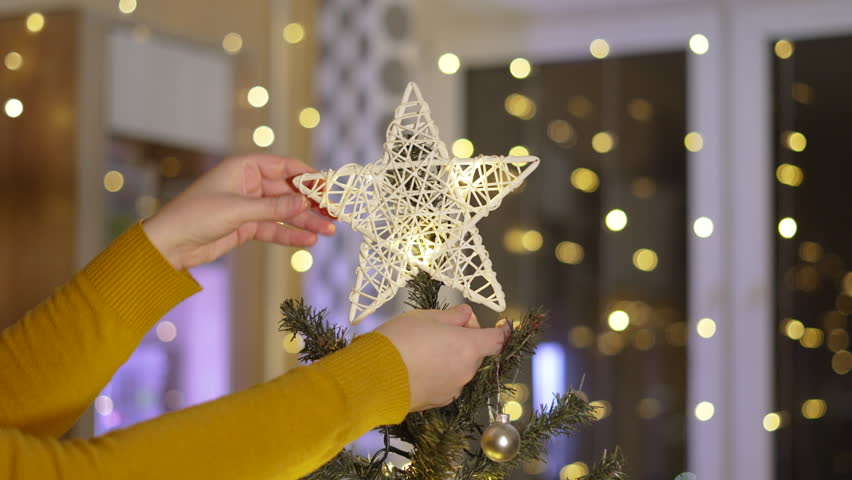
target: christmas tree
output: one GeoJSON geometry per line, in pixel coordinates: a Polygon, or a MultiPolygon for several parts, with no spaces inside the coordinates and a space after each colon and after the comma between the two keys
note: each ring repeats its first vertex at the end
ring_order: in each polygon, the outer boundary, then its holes
{"type": "MultiPolygon", "coordinates": [[[[490,212],[538,166],[538,158],[494,156],[460,159],[450,157],[417,86],[410,82],[390,124],[383,159],[365,166],[350,164],[333,171],[305,174],[293,179],[293,184],[325,213],[349,224],[364,235],[351,303],[350,322],[357,323],[395,295],[400,286],[409,286],[408,305],[416,309],[447,309],[438,299],[442,285],[458,289],[467,299],[501,312],[505,309],[505,297],[475,224],[490,212]]],[[[542,309],[532,309],[519,319],[507,319],[511,332],[500,354],[486,358],[472,379],[450,405],[409,414],[401,424],[383,426],[384,447],[367,458],[345,450],[307,478],[311,480],[368,480],[386,478],[405,480],[488,480],[504,478],[524,462],[544,461],[548,439],[570,434],[595,420],[594,408],[576,392],[559,393],[516,428],[502,410],[501,395],[513,393],[509,383],[521,365],[533,355],[538,335],[548,318],[542,309]],[[386,461],[391,452],[409,460],[407,467],[399,469],[386,461]],[[392,437],[406,443],[407,449],[391,444],[392,437]]],[[[300,299],[283,302],[280,330],[304,337],[301,361],[314,361],[349,345],[348,331],[327,321],[325,310],[317,311],[300,299]]],[[[623,479],[621,452],[616,448],[612,453],[605,452],[586,478],[594,480],[623,479]]]]}
{"type": "MultiPolygon", "coordinates": [[[[486,424],[485,410],[500,411],[499,400],[501,392],[512,393],[509,385],[519,367],[533,355],[539,333],[546,323],[548,315],[541,309],[531,309],[519,319],[509,319],[511,333],[502,352],[485,360],[470,383],[466,385],[457,399],[447,406],[409,414],[401,424],[384,426],[379,429],[384,437],[384,447],[368,458],[346,449],[306,479],[311,480],[368,480],[380,478],[403,480],[455,479],[460,480],[503,479],[523,463],[546,460],[546,441],[557,436],[572,434],[582,427],[595,421],[594,408],[576,392],[557,393],[550,405],[542,405],[517,427],[520,438],[516,446],[511,443],[511,436],[507,436],[510,451],[488,452],[489,444],[483,448],[481,439],[487,428],[497,428],[497,435],[504,434],[499,423],[486,424]],[[391,452],[410,460],[404,469],[390,466],[386,459],[391,452]],[[391,438],[402,440],[411,446],[409,451],[391,445],[391,438]],[[511,454],[516,447],[516,454],[506,461],[494,461],[488,456],[511,454]]],[[[318,311],[299,300],[289,299],[282,304],[280,330],[304,337],[304,346],[300,354],[301,361],[314,361],[347,346],[350,341],[347,330],[328,322],[325,310],[318,311]]],[[[442,284],[422,271],[409,281],[408,306],[419,309],[445,309],[448,305],[440,303],[438,295],[442,284]]],[[[616,447],[612,453],[605,452],[584,479],[593,480],[616,480],[624,478],[622,454],[616,447]]]]}

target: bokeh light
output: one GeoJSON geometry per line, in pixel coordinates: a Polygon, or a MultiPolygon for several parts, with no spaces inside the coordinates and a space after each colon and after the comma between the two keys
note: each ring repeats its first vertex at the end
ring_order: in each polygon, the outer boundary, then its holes
{"type": "Polygon", "coordinates": [[[791,217],[787,217],[780,220],[778,224],[778,232],[782,237],[787,239],[792,238],[796,235],[797,231],[797,224],[795,220],[791,217]]]}
{"type": "Polygon", "coordinates": [[[799,186],[803,182],[804,176],[802,169],[795,165],[783,163],[776,168],[776,179],[782,184],[794,187],[799,186]]]}
{"type": "Polygon", "coordinates": [[[4,106],[4,110],[6,115],[11,118],[17,118],[23,113],[24,107],[23,103],[19,99],[15,98],[11,98],[6,101],[4,106]]]}
{"type": "Polygon", "coordinates": [[[43,14],[39,12],[33,12],[27,16],[25,23],[27,30],[32,33],[37,33],[43,30],[46,22],[43,14]]]}
{"type": "Polygon", "coordinates": [[[640,122],[648,122],[653,118],[654,110],[652,105],[648,100],[641,98],[637,98],[630,101],[627,106],[628,115],[634,120],[640,122]]]}
{"type": "Polygon", "coordinates": [[[635,251],[633,255],[633,264],[639,271],[649,272],[655,270],[658,264],[658,257],[655,251],[647,248],[643,248],[635,251]]]}
{"type": "Polygon", "coordinates": [[[260,85],[252,87],[247,94],[247,100],[249,104],[253,107],[258,108],[264,107],[268,103],[269,99],[269,95],[267,89],[260,85]]]}
{"type": "Polygon", "coordinates": [[[628,222],[628,218],[626,213],[620,209],[612,209],[605,217],[605,224],[608,229],[615,232],[623,230],[626,226],[628,222]]]}
{"type": "Polygon", "coordinates": [[[524,250],[529,252],[533,252],[537,251],[542,247],[543,243],[543,236],[539,231],[531,229],[523,233],[521,237],[521,244],[524,250]]]}
{"type": "Polygon", "coordinates": [[[774,51],[777,57],[784,60],[789,59],[793,55],[795,48],[793,43],[789,40],[785,39],[782,39],[777,41],[774,45],[774,51]]]}
{"type": "Polygon", "coordinates": [[[621,310],[614,310],[608,317],[608,324],[610,328],[614,331],[623,331],[629,326],[630,322],[630,317],[625,311],[621,310]]]}
{"type": "Polygon", "coordinates": [[[118,192],[123,188],[124,184],[124,177],[122,173],[115,170],[111,170],[104,175],[103,184],[106,190],[110,192],[118,192]]]}
{"type": "Polygon", "coordinates": [[[569,241],[562,241],[556,246],[555,255],[558,261],[567,264],[578,264],[584,259],[584,249],[580,244],[569,241]]]}
{"type": "Polygon", "coordinates": [[[4,59],[4,63],[7,69],[14,71],[19,70],[23,64],[23,58],[21,54],[15,51],[11,51],[5,55],[4,59]]]}
{"type": "Polygon", "coordinates": [[[529,152],[527,148],[526,147],[521,145],[518,145],[511,148],[508,153],[509,156],[528,156],[529,152]]]}
{"type": "Polygon", "coordinates": [[[698,152],[702,150],[704,143],[703,137],[700,133],[696,132],[690,132],[684,136],[684,145],[688,151],[693,152],[698,152]]]}
{"type": "Polygon", "coordinates": [[[505,403],[503,407],[503,412],[510,416],[510,420],[514,421],[519,419],[523,414],[523,406],[517,401],[512,400],[505,403]]]}
{"type": "Polygon", "coordinates": [[[530,63],[527,59],[519,57],[514,59],[510,62],[509,69],[512,76],[516,78],[521,79],[527,78],[530,74],[532,68],[530,63]]]}
{"type": "Polygon", "coordinates": [[[589,474],[589,467],[583,462],[578,461],[564,466],[560,469],[559,476],[559,480],[577,480],[589,474]]]}
{"type": "Polygon", "coordinates": [[[689,46],[691,51],[696,54],[701,55],[706,54],[709,50],[709,39],[703,34],[698,33],[691,36],[689,40],[689,46]]]}
{"type": "Polygon", "coordinates": [[[438,60],[438,67],[441,72],[447,75],[451,75],[457,73],[461,65],[459,57],[453,53],[448,52],[441,55],[438,60]]]}
{"type": "Polygon", "coordinates": [[[592,138],[592,146],[595,151],[602,154],[610,152],[615,146],[615,140],[612,134],[608,132],[597,132],[592,138]]]}
{"type": "Polygon", "coordinates": [[[505,110],[511,115],[524,120],[530,120],[535,116],[537,108],[535,103],[527,96],[517,93],[512,93],[506,97],[504,104],[505,110]]]}
{"type": "Polygon", "coordinates": [[[716,331],[716,325],[715,321],[709,318],[702,318],[697,322],[696,327],[697,333],[703,338],[708,339],[713,337],[716,331]]]}
{"type": "Polygon", "coordinates": [[[805,332],[805,328],[803,323],[799,320],[790,318],[785,320],[783,324],[783,332],[786,336],[792,340],[797,340],[801,339],[805,332]]]}
{"type": "Polygon", "coordinates": [[[708,217],[704,216],[700,217],[693,222],[693,228],[694,232],[698,237],[703,238],[708,238],[713,234],[714,230],[714,222],[708,217]]]}
{"type": "Polygon", "coordinates": [[[465,138],[458,138],[452,145],[452,154],[457,158],[469,158],[473,155],[474,151],[474,145],[469,139],[465,138]]]}
{"type": "Polygon", "coordinates": [[[118,4],[118,8],[120,12],[126,15],[132,14],[136,10],[137,6],[137,0],[119,0],[118,4]]]}
{"type": "Polygon", "coordinates": [[[836,373],[840,375],[844,375],[848,373],[852,370],[852,353],[846,350],[842,350],[835,353],[832,357],[832,370],[836,373]]]}
{"type": "Polygon", "coordinates": [[[268,147],[274,143],[275,137],[274,131],[268,126],[260,126],[255,129],[252,136],[254,143],[258,146],[264,148],[268,147]]]}
{"type": "Polygon", "coordinates": [[[156,335],[158,339],[162,342],[167,343],[172,341],[176,339],[177,333],[177,329],[174,323],[170,321],[161,321],[156,328],[156,335]]]}
{"type": "Polygon", "coordinates": [[[593,40],[590,44],[589,50],[592,56],[598,59],[603,59],[607,57],[610,52],[610,47],[607,41],[601,38],[593,40]]]}
{"type": "Polygon", "coordinates": [[[701,421],[708,421],[714,416],[715,412],[715,408],[712,402],[706,401],[702,401],[695,406],[694,413],[696,418],[701,421]]]}
{"type": "Polygon", "coordinates": [[[795,152],[801,152],[805,150],[807,146],[807,140],[806,136],[802,133],[797,131],[789,131],[782,134],[782,145],[791,150],[795,152]]]}
{"type": "Polygon", "coordinates": [[[763,419],[763,427],[767,432],[772,432],[778,429],[781,425],[781,416],[777,413],[773,412],[765,415],[763,419]]]}
{"type": "Polygon", "coordinates": [[[226,53],[233,55],[237,53],[242,49],[243,45],[243,40],[240,34],[235,32],[231,32],[226,34],[222,42],[222,46],[226,53]]]}
{"type": "Polygon", "coordinates": [[[308,129],[312,129],[318,126],[321,120],[320,114],[318,110],[312,107],[306,107],[300,111],[299,117],[298,119],[301,126],[308,129]]]}
{"type": "Polygon", "coordinates": [[[283,348],[287,353],[294,354],[301,352],[305,344],[303,336],[300,334],[291,334],[289,333],[283,337],[282,344],[283,348]]]}
{"type": "Polygon", "coordinates": [[[286,43],[291,44],[296,44],[302,41],[305,37],[305,30],[303,26],[299,23],[294,22],[286,25],[282,30],[282,37],[286,43]]]}
{"type": "Polygon", "coordinates": [[[583,167],[573,170],[570,177],[570,181],[573,187],[585,193],[591,193],[596,191],[599,186],[599,176],[592,170],[583,167]]]}
{"type": "Polygon", "coordinates": [[[313,263],[313,259],[312,255],[308,250],[300,249],[293,253],[291,257],[291,266],[296,272],[303,273],[308,271],[312,267],[313,263]]]}
{"type": "Polygon", "coordinates": [[[821,399],[809,399],[802,403],[801,411],[804,418],[809,419],[818,419],[823,417],[827,412],[827,403],[821,399]]]}

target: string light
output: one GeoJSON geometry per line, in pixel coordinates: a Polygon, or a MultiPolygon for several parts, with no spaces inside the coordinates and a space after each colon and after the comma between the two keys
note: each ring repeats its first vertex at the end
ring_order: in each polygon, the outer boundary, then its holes
{"type": "Polygon", "coordinates": [[[593,407],[593,414],[597,420],[601,420],[609,416],[612,412],[612,406],[609,401],[603,400],[594,400],[596,401],[589,402],[589,406],[593,407]]]}
{"type": "Polygon", "coordinates": [[[513,421],[519,419],[523,414],[523,406],[518,402],[513,400],[505,403],[503,407],[503,413],[509,414],[511,420],[513,421]]]}
{"type": "Polygon", "coordinates": [[[702,401],[695,406],[694,413],[695,417],[699,420],[705,422],[710,420],[714,416],[715,410],[713,403],[706,401],[702,401]]]}
{"type": "Polygon", "coordinates": [[[779,59],[785,60],[790,58],[794,52],[794,47],[793,43],[789,40],[785,39],[781,39],[776,42],[774,46],[774,51],[776,55],[779,59]]]}
{"type": "Polygon", "coordinates": [[[242,49],[243,45],[243,40],[240,34],[234,32],[226,34],[222,42],[222,45],[225,52],[232,55],[238,53],[242,49]]]}
{"type": "Polygon", "coordinates": [[[451,75],[457,73],[461,66],[459,57],[453,53],[448,52],[441,55],[438,60],[438,64],[439,70],[443,73],[447,75],[451,75]]]}
{"type": "Polygon", "coordinates": [[[590,44],[589,50],[592,56],[598,59],[603,59],[607,57],[610,52],[610,47],[607,41],[601,38],[593,40],[590,44]]]}
{"type": "Polygon", "coordinates": [[[594,109],[594,106],[590,100],[584,96],[580,95],[576,96],[573,96],[568,99],[567,106],[568,112],[580,119],[585,119],[591,114],[594,109]]]}
{"type": "Polygon", "coordinates": [[[803,404],[801,410],[803,417],[807,419],[818,419],[823,417],[827,411],[827,405],[825,401],[821,399],[807,399],[803,404]]]}
{"type": "Polygon", "coordinates": [[[701,238],[709,238],[712,234],[714,230],[714,226],[713,221],[708,217],[704,216],[700,217],[694,221],[693,226],[694,233],[701,238]]]}
{"type": "Polygon", "coordinates": [[[848,373],[852,370],[852,353],[846,350],[842,350],[835,353],[832,357],[832,368],[835,373],[840,375],[844,375],[848,373]]]}
{"type": "Polygon", "coordinates": [[[589,467],[583,462],[575,462],[564,466],[560,469],[559,476],[559,480],[577,480],[589,474],[589,467]]]}
{"type": "Polygon", "coordinates": [[[16,118],[20,116],[23,112],[24,108],[23,104],[20,100],[15,98],[11,98],[6,101],[4,107],[5,113],[8,117],[12,118],[16,118]]]}
{"type": "Polygon", "coordinates": [[[578,264],[584,259],[584,249],[580,244],[568,241],[562,241],[557,246],[555,250],[555,255],[558,261],[567,264],[578,264]]]}
{"type": "Polygon", "coordinates": [[[269,95],[267,90],[262,86],[254,86],[248,91],[247,96],[247,100],[249,104],[253,107],[258,108],[262,108],[268,103],[269,99],[269,95]]]}
{"type": "Polygon", "coordinates": [[[19,70],[23,64],[23,58],[21,54],[15,51],[11,51],[5,55],[4,59],[4,63],[7,69],[14,71],[19,70]]]}
{"type": "Polygon", "coordinates": [[[781,416],[777,413],[773,412],[765,415],[763,419],[763,427],[767,432],[772,432],[778,429],[781,425],[781,416]]]}
{"type": "Polygon", "coordinates": [[[634,179],[631,183],[631,191],[634,196],[640,199],[647,199],[652,197],[656,190],[656,185],[653,179],[643,176],[634,179]]]}
{"type": "Polygon", "coordinates": [[[504,105],[505,109],[509,114],[514,116],[523,120],[530,120],[536,115],[536,104],[527,96],[517,93],[512,93],[505,98],[504,105]]]}
{"type": "Polygon", "coordinates": [[[119,0],[118,4],[118,8],[120,12],[126,15],[132,14],[136,10],[137,6],[137,0],[119,0]]]}
{"type": "Polygon", "coordinates": [[[800,132],[796,131],[789,131],[782,134],[782,144],[787,148],[795,152],[800,152],[804,151],[807,145],[807,140],[804,134],[800,132]]]}
{"type": "Polygon", "coordinates": [[[291,257],[291,266],[296,272],[303,273],[307,271],[312,267],[313,263],[313,259],[312,255],[308,250],[300,249],[293,253],[291,257]]]}
{"type": "Polygon", "coordinates": [[[803,182],[804,175],[802,169],[795,165],[783,163],[776,168],[776,178],[780,183],[788,186],[797,187],[803,182]]]}
{"type": "Polygon", "coordinates": [[[585,348],[591,346],[594,342],[594,333],[592,329],[586,326],[576,326],[571,329],[569,333],[569,339],[572,345],[577,348],[585,348]]]}
{"type": "Polygon", "coordinates": [[[39,12],[35,12],[28,15],[25,22],[27,30],[32,33],[37,33],[43,30],[46,22],[43,14],[39,12]]]}
{"type": "Polygon", "coordinates": [[[805,328],[803,334],[799,340],[800,344],[804,347],[814,349],[820,347],[823,343],[824,339],[824,335],[821,329],[815,328],[805,328]]]}
{"type": "Polygon", "coordinates": [[[697,322],[696,327],[697,333],[703,338],[708,339],[713,337],[716,331],[716,323],[712,319],[708,318],[702,318],[697,322]]]}
{"type": "Polygon", "coordinates": [[[707,37],[702,34],[698,33],[691,36],[689,40],[689,44],[690,50],[694,53],[698,55],[703,55],[709,51],[709,41],[707,37]]]}
{"type": "Polygon", "coordinates": [[[305,30],[303,26],[299,23],[293,22],[295,23],[290,23],[285,26],[282,31],[282,37],[286,43],[291,44],[296,44],[301,42],[305,37],[305,30]]]}
{"type": "Polygon", "coordinates": [[[586,168],[578,168],[573,170],[570,177],[571,184],[575,188],[586,193],[591,193],[596,191],[599,186],[599,176],[593,171],[586,168]]]}
{"type": "Polygon", "coordinates": [[[458,138],[452,145],[452,154],[457,158],[469,158],[473,155],[474,151],[474,146],[472,142],[468,139],[464,138],[458,138]]]}
{"type": "Polygon", "coordinates": [[[624,337],[621,333],[614,331],[607,331],[598,336],[597,343],[598,350],[604,355],[611,356],[616,355],[622,351],[625,345],[625,341],[624,337]]]}
{"type": "Polygon", "coordinates": [[[605,220],[605,224],[609,230],[616,232],[622,230],[626,227],[628,220],[626,213],[620,209],[614,209],[607,213],[605,220]]]}
{"type": "Polygon", "coordinates": [[[783,327],[783,331],[786,336],[792,340],[797,340],[801,339],[805,332],[805,328],[803,323],[796,319],[786,319],[783,327]]]}
{"type": "Polygon", "coordinates": [[[634,120],[640,122],[649,122],[653,116],[653,107],[649,101],[641,98],[637,98],[630,101],[627,106],[627,110],[630,117],[634,120]]]}
{"type": "Polygon", "coordinates": [[[308,107],[301,110],[299,116],[299,122],[301,126],[308,129],[312,129],[318,126],[321,119],[320,114],[318,110],[312,107],[308,107]]]}
{"type": "Polygon", "coordinates": [[[794,237],[797,231],[797,224],[795,220],[791,217],[787,217],[780,220],[778,224],[778,231],[780,235],[784,238],[788,239],[794,237]]]}
{"type": "Polygon", "coordinates": [[[597,132],[592,138],[592,146],[594,150],[598,153],[604,154],[609,152],[613,149],[615,145],[615,141],[613,135],[608,132],[597,132]]]}
{"type": "Polygon", "coordinates": [[[527,59],[519,57],[514,59],[510,62],[509,69],[512,76],[518,79],[522,79],[526,78],[530,75],[531,71],[531,64],[527,59]]]}
{"type": "Polygon", "coordinates": [[[548,125],[547,132],[549,138],[553,141],[560,144],[566,144],[572,142],[576,136],[574,129],[567,121],[560,119],[552,120],[548,125]]]}
{"type": "Polygon", "coordinates": [[[282,342],[282,346],[287,353],[296,354],[302,351],[305,344],[303,336],[300,334],[286,334],[282,342]]]}
{"type": "Polygon", "coordinates": [[[635,250],[633,257],[633,263],[636,268],[641,271],[648,272],[652,271],[657,267],[658,261],[658,257],[655,251],[646,248],[635,250]]]}
{"type": "Polygon", "coordinates": [[[525,146],[519,145],[511,148],[508,153],[509,156],[529,156],[529,151],[525,146]]]}
{"type": "Polygon", "coordinates": [[[704,144],[703,137],[697,132],[690,132],[684,136],[684,144],[687,150],[691,152],[698,152],[702,150],[704,144]]]}
{"type": "Polygon", "coordinates": [[[520,239],[522,247],[529,252],[533,252],[537,251],[542,247],[543,243],[543,237],[541,233],[536,230],[528,230],[524,232],[520,239]]]}
{"type": "Polygon", "coordinates": [[[110,192],[118,192],[123,188],[124,184],[124,178],[122,173],[115,170],[111,170],[104,175],[103,184],[106,190],[110,192]]]}
{"type": "Polygon", "coordinates": [[[630,322],[630,317],[625,311],[621,310],[614,310],[608,317],[608,324],[611,329],[618,332],[623,331],[629,326],[630,322]]]}
{"type": "Polygon", "coordinates": [[[252,136],[254,143],[258,146],[264,148],[268,147],[274,143],[275,137],[274,131],[268,126],[260,126],[255,129],[252,136]]]}
{"type": "Polygon", "coordinates": [[[156,334],[158,339],[163,342],[166,343],[172,342],[176,338],[177,334],[177,330],[175,324],[170,321],[162,321],[157,325],[156,330],[156,334]]]}

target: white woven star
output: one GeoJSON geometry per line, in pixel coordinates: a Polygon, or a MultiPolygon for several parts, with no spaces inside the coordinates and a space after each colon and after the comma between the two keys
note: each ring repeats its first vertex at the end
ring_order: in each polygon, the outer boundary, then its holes
{"type": "Polygon", "coordinates": [[[416,84],[409,83],[388,130],[382,160],[366,165],[348,164],[338,169],[302,175],[294,179],[294,185],[333,216],[352,225],[353,229],[363,234],[355,286],[351,293],[350,323],[356,324],[393,297],[401,286],[421,269],[448,286],[459,289],[468,300],[485,305],[498,312],[505,310],[505,297],[476,226],[479,220],[498,207],[505,196],[517,187],[539,165],[536,157],[483,156],[467,159],[458,159],[450,157],[416,84]]]}

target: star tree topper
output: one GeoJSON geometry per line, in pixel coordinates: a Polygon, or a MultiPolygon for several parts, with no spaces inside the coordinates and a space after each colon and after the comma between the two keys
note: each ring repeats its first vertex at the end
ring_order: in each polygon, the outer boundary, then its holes
{"type": "Polygon", "coordinates": [[[465,298],[500,312],[505,311],[505,298],[475,223],[498,207],[505,196],[519,186],[538,165],[539,159],[531,156],[515,157],[492,156],[458,159],[450,156],[431,117],[429,106],[423,99],[416,83],[407,84],[403,98],[388,129],[382,159],[368,165],[348,164],[338,169],[300,175],[292,181],[298,189],[334,217],[346,222],[363,235],[356,275],[356,284],[350,295],[350,323],[356,324],[393,297],[399,289],[420,270],[428,272],[433,278],[461,291],[465,298]]]}

